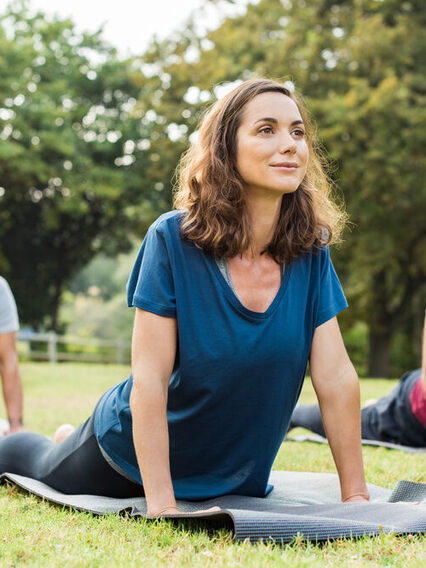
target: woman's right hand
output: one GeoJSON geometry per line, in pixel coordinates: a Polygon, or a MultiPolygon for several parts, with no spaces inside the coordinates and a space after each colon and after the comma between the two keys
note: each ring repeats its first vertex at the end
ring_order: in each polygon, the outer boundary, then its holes
{"type": "Polygon", "coordinates": [[[173,515],[187,515],[185,514],[197,515],[201,513],[209,513],[216,512],[221,510],[219,506],[214,506],[210,508],[196,511],[189,512],[181,511],[178,507],[170,506],[158,512],[154,512],[150,511],[147,512],[147,518],[151,519],[154,518],[160,518],[164,516],[173,515]]]}

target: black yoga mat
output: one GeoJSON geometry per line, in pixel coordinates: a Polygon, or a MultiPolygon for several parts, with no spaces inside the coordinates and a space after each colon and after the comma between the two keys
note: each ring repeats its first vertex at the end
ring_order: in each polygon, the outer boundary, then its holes
{"type": "MultiPolygon", "coordinates": [[[[398,444],[376,440],[362,439],[362,444],[367,445],[374,446],[403,451],[409,453],[426,453],[426,447],[416,447],[406,446],[398,444]]],[[[312,433],[307,435],[301,434],[303,435],[287,436],[285,439],[286,442],[312,442],[324,444],[328,444],[328,439],[318,434],[312,433]]]]}
{"type": "MultiPolygon", "coordinates": [[[[393,492],[387,489],[369,484],[371,503],[344,504],[340,502],[340,490],[337,475],[331,474],[274,471],[271,475],[270,481],[275,488],[267,498],[259,498],[231,495],[200,502],[179,501],[178,505],[185,513],[178,515],[168,515],[169,519],[197,519],[207,526],[231,528],[237,540],[270,540],[289,543],[296,535],[302,535],[306,539],[316,541],[339,538],[348,538],[387,532],[397,534],[426,533],[426,484],[400,482],[393,492]],[[222,508],[220,512],[189,515],[189,514],[216,505],[222,508]],[[418,501],[419,505],[399,501],[418,501]]],[[[4,473],[0,479],[3,483],[7,480],[36,495],[58,504],[100,515],[108,513],[126,513],[136,517],[146,516],[145,498],[118,499],[88,495],[69,495],[63,494],[35,480],[14,474],[4,473]]]]}

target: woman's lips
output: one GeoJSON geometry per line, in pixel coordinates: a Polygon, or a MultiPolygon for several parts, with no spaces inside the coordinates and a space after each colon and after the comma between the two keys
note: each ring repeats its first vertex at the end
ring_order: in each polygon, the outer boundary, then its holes
{"type": "Polygon", "coordinates": [[[292,163],[280,163],[278,164],[273,164],[272,167],[281,171],[293,172],[294,171],[299,167],[298,164],[292,163]]]}

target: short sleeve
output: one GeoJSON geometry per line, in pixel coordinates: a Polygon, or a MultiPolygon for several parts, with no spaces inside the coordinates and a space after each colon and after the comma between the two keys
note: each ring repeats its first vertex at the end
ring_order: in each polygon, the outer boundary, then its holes
{"type": "Polygon", "coordinates": [[[320,252],[320,276],[318,296],[318,302],[315,327],[319,326],[332,318],[348,306],[343,290],[331,260],[328,247],[323,247],[320,252]]]}
{"type": "Polygon", "coordinates": [[[19,331],[19,322],[16,304],[12,293],[8,284],[4,278],[0,277],[0,333],[9,333],[19,331]]]}
{"type": "Polygon", "coordinates": [[[149,228],[137,257],[127,285],[127,299],[129,307],[136,307],[162,316],[171,317],[176,316],[176,302],[173,277],[170,260],[170,252],[166,242],[165,234],[161,231],[157,222],[149,228]]]}

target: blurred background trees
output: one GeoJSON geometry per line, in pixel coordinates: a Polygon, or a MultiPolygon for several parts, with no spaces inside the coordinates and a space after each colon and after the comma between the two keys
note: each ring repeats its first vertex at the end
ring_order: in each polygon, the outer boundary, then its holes
{"type": "MultiPolygon", "coordinates": [[[[51,290],[49,309],[44,298],[31,298],[23,320],[55,326],[58,302],[71,277],[99,251],[113,253],[127,248],[134,233],[140,239],[148,222],[171,205],[172,175],[180,155],[196,134],[197,123],[205,109],[236,82],[254,76],[268,76],[290,82],[302,93],[316,121],[321,141],[333,161],[330,174],[344,199],[352,224],[341,247],[332,253],[351,306],[341,317],[349,350],[357,362],[368,361],[360,370],[371,376],[388,376],[418,365],[421,325],[425,300],[426,253],[425,190],[423,182],[425,129],[425,12],[421,1],[262,0],[248,5],[245,14],[223,19],[219,28],[207,32],[199,28],[196,18],[163,42],[153,42],[142,56],[121,62],[112,48],[104,45],[99,36],[77,36],[71,22],[44,23],[42,17],[28,21],[22,12],[14,36],[0,35],[1,78],[0,127],[0,172],[4,194],[0,198],[0,263],[21,301],[30,283],[39,277],[42,291],[51,290]]],[[[230,0],[209,0],[219,12],[230,0]]]]}
{"type": "Polygon", "coordinates": [[[71,278],[101,250],[113,254],[130,248],[132,231],[138,224],[136,209],[140,211],[143,198],[137,175],[132,172],[136,154],[141,168],[146,160],[143,149],[150,137],[149,125],[142,124],[134,109],[139,90],[132,78],[131,68],[117,58],[114,49],[104,44],[98,35],[79,35],[71,21],[47,21],[42,14],[30,16],[23,2],[2,15],[0,30],[0,177],[1,194],[0,215],[1,270],[11,282],[19,305],[21,319],[37,329],[44,325],[58,331],[58,310],[62,294],[71,278]]]}

